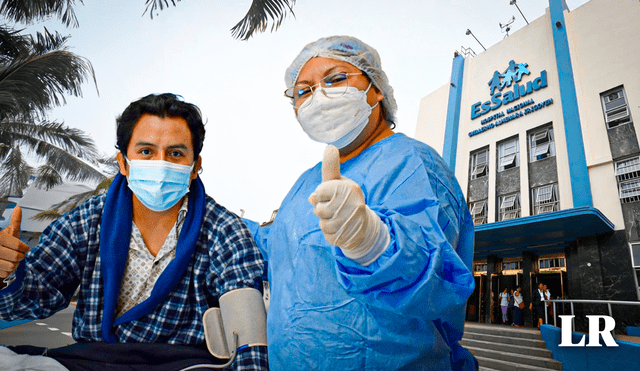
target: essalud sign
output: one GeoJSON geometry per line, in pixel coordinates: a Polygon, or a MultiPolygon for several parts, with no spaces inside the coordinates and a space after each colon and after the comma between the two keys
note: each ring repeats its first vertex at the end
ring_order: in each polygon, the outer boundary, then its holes
{"type": "MultiPolygon", "coordinates": [[[[484,102],[477,102],[471,106],[471,119],[473,120],[489,113],[518,100],[534,92],[547,87],[547,74],[546,70],[541,71],[540,76],[531,81],[526,82],[526,84],[520,84],[523,75],[531,75],[528,68],[528,63],[517,63],[513,60],[511,60],[506,70],[502,73],[495,71],[490,81],[488,82],[491,98],[484,102]],[[511,90],[502,91],[508,88],[513,87],[511,90]]],[[[483,125],[492,120],[483,120],[483,125]]]]}

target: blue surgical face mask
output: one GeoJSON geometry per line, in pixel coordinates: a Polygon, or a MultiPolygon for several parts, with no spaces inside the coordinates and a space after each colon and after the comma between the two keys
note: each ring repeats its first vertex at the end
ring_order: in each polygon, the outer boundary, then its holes
{"type": "Polygon", "coordinates": [[[172,207],[189,192],[190,176],[194,165],[189,166],[176,164],[160,160],[126,160],[129,165],[128,186],[140,201],[149,209],[155,211],[165,211],[172,207]]]}

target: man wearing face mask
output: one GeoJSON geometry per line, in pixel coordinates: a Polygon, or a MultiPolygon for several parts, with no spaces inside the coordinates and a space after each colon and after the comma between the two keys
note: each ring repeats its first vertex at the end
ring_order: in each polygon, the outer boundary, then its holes
{"type": "MultiPolygon", "coordinates": [[[[208,308],[229,300],[227,294],[261,288],[261,278],[264,267],[260,253],[241,219],[218,204],[206,194],[198,174],[202,161],[200,154],[204,141],[205,131],[199,108],[172,94],[148,95],[130,104],[117,120],[117,158],[120,169],[106,194],[95,196],[51,224],[43,233],[38,245],[24,256],[28,248],[19,242],[20,211],[17,207],[10,226],[0,233],[0,279],[11,275],[15,280],[0,293],[0,319],[11,320],[47,317],[68,306],[75,291],[79,286],[79,297],[73,320],[73,338],[79,343],[68,347],[48,350],[47,355],[56,359],[69,369],[120,369],[125,365],[132,370],[176,370],[199,364],[226,363],[213,358],[206,347],[203,315],[208,308]]],[[[232,368],[238,370],[267,369],[266,346],[249,346],[238,352],[232,368]]]]}
{"type": "Polygon", "coordinates": [[[285,72],[286,96],[291,100],[298,122],[311,139],[328,144],[323,161],[302,174],[283,201],[273,222],[264,228],[250,222],[255,239],[268,261],[271,296],[268,318],[269,363],[272,370],[477,370],[477,360],[457,342],[462,338],[466,300],[475,287],[471,269],[473,250],[473,223],[463,195],[453,174],[438,154],[429,146],[393,131],[397,106],[376,50],[354,37],[336,36],[321,39],[306,46],[285,72]]]}

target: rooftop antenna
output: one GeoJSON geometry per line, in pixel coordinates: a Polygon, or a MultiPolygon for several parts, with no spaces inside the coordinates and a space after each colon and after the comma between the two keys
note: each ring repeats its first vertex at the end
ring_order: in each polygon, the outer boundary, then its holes
{"type": "Polygon", "coordinates": [[[466,35],[472,35],[475,40],[479,43],[482,48],[486,51],[486,49],[475,36],[470,29],[467,29],[466,31],[466,35]]]}
{"type": "Polygon", "coordinates": [[[465,58],[468,57],[473,57],[477,56],[475,52],[469,47],[470,48],[466,48],[463,46],[461,46],[461,53],[465,58]]]}
{"type": "Polygon", "coordinates": [[[515,17],[513,15],[512,18],[506,23],[505,24],[499,23],[502,32],[506,32],[505,38],[509,36],[509,32],[511,29],[511,24],[515,21],[515,17]]]}
{"type": "Polygon", "coordinates": [[[510,0],[510,5],[515,5],[518,10],[527,24],[528,25],[529,23],[520,9],[517,4],[516,0],[510,0]]]}

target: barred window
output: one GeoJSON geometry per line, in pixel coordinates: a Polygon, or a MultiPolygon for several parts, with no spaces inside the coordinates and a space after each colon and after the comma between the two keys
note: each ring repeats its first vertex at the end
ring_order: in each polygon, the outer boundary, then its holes
{"type": "Polygon", "coordinates": [[[640,157],[636,156],[631,158],[615,162],[615,173],[619,188],[619,196],[622,203],[626,203],[640,201],[640,157]]]}
{"type": "Polygon", "coordinates": [[[486,272],[487,270],[487,263],[478,263],[474,264],[474,272],[486,272]]]}
{"type": "Polygon", "coordinates": [[[498,152],[499,158],[498,167],[498,171],[503,171],[507,169],[519,166],[519,152],[518,137],[511,139],[503,142],[498,145],[498,152]]]}
{"type": "Polygon", "coordinates": [[[474,179],[489,175],[488,174],[488,158],[489,152],[488,148],[471,154],[471,168],[470,179],[474,179]]]}
{"type": "Polygon", "coordinates": [[[565,267],[565,258],[559,257],[561,258],[553,258],[539,259],[539,267],[540,269],[549,268],[560,268],[565,267]]]}
{"type": "Polygon", "coordinates": [[[508,195],[500,197],[499,221],[509,220],[520,217],[520,196],[519,192],[514,194],[508,195]]]}
{"type": "Polygon", "coordinates": [[[640,268],[640,243],[630,243],[631,254],[633,267],[638,268],[640,268]]]}
{"type": "Polygon", "coordinates": [[[511,262],[503,262],[502,265],[502,269],[503,271],[508,270],[517,270],[522,269],[522,261],[513,261],[511,262]]]}
{"type": "Polygon", "coordinates": [[[554,156],[555,156],[555,149],[553,131],[552,127],[548,127],[534,132],[529,135],[530,151],[530,162],[534,162],[554,156]]]}
{"type": "Polygon", "coordinates": [[[470,202],[469,208],[473,219],[474,225],[479,225],[487,223],[487,199],[471,203],[470,202]]]}
{"type": "Polygon", "coordinates": [[[535,188],[532,191],[533,211],[533,215],[537,215],[550,212],[557,211],[559,210],[559,200],[558,193],[557,184],[551,184],[535,188]]]}

